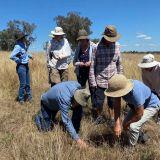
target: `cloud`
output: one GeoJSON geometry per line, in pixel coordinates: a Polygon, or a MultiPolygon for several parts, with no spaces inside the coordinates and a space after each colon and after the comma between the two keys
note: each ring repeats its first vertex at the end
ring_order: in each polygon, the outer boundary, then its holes
{"type": "Polygon", "coordinates": [[[147,35],[139,33],[138,32],[136,37],[139,38],[146,38],[147,36],[147,35]]]}
{"type": "Polygon", "coordinates": [[[137,44],[134,45],[137,47],[139,47],[141,45],[137,43],[137,44]]]}
{"type": "Polygon", "coordinates": [[[123,47],[127,47],[129,45],[123,44],[119,46],[123,47]]]}
{"type": "Polygon", "coordinates": [[[153,38],[149,36],[148,36],[143,38],[146,40],[149,40],[153,38]]]}
{"type": "Polygon", "coordinates": [[[137,36],[135,37],[140,38],[145,40],[149,40],[153,38],[152,37],[142,33],[137,33],[137,36]]]}
{"type": "Polygon", "coordinates": [[[156,47],[157,45],[153,43],[147,44],[151,47],[156,47]]]}

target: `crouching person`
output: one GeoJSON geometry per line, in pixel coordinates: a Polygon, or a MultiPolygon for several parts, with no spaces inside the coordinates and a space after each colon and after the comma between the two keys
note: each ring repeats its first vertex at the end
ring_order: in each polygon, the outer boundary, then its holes
{"type": "Polygon", "coordinates": [[[80,123],[82,116],[82,106],[86,106],[90,93],[85,89],[81,89],[81,85],[78,82],[74,81],[66,81],[68,82],[64,82],[57,84],[54,86],[41,96],[41,111],[37,114],[35,118],[35,122],[39,130],[44,131],[48,131],[52,129],[53,123],[53,122],[58,111],[60,111],[62,120],[67,130],[73,139],[77,142],[80,147],[87,147],[86,143],[82,140],[80,138],[78,134],[80,127],[80,123]],[[73,110],[72,118],[71,120],[68,114],[69,110],[69,109],[73,110]]]}
{"type": "Polygon", "coordinates": [[[105,91],[105,95],[108,96],[113,97],[117,97],[117,99],[114,107],[115,117],[115,125],[114,129],[116,136],[120,136],[121,132],[120,111],[120,97],[121,97],[129,104],[130,110],[125,118],[123,122],[123,129],[127,131],[128,131],[129,135],[128,139],[129,145],[134,146],[137,142],[139,138],[140,132],[143,125],[159,111],[160,107],[160,101],[156,95],[152,92],[151,92],[150,88],[141,82],[137,80],[130,80],[125,77],[125,76],[115,74],[109,81],[109,88],[105,91]]]}

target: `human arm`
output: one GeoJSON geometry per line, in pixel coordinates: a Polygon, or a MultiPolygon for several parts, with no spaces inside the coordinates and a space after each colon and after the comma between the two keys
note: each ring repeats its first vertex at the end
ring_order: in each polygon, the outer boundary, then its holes
{"type": "Polygon", "coordinates": [[[123,128],[124,130],[128,130],[129,127],[131,123],[133,123],[139,121],[143,115],[144,111],[144,106],[142,105],[143,106],[136,107],[134,111],[132,116],[131,116],[129,120],[124,123],[123,124],[123,128]]]}
{"type": "Polygon", "coordinates": [[[114,132],[117,137],[119,137],[121,134],[122,129],[121,128],[121,122],[120,117],[121,113],[120,115],[121,109],[121,98],[114,98],[114,117],[115,121],[114,132]]]}
{"type": "Polygon", "coordinates": [[[21,63],[21,58],[20,60],[21,53],[21,49],[19,45],[15,45],[15,46],[12,52],[11,51],[10,59],[14,61],[18,64],[21,63]]]}

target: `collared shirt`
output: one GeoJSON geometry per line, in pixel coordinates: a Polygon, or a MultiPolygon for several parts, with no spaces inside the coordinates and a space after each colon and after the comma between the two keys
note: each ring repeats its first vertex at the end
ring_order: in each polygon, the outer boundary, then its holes
{"type": "Polygon", "coordinates": [[[149,71],[142,69],[142,79],[145,84],[149,87],[150,87],[150,89],[154,92],[160,97],[160,61],[159,64],[156,66],[150,71],[149,71]]]}
{"type": "Polygon", "coordinates": [[[90,86],[93,87],[98,86],[102,88],[108,88],[108,81],[114,74],[118,73],[118,74],[123,72],[123,68],[121,64],[121,58],[120,47],[119,43],[112,43],[108,46],[105,45],[102,40],[101,40],[97,47],[97,50],[95,54],[95,59],[92,61],[90,69],[89,78],[90,86]]]}
{"type": "Polygon", "coordinates": [[[25,44],[22,42],[18,42],[15,46],[12,52],[11,51],[10,59],[11,59],[17,63],[17,64],[21,64],[19,63],[24,64],[30,63],[29,62],[29,58],[33,57],[32,56],[32,55],[27,53],[25,44]]]}
{"type": "Polygon", "coordinates": [[[57,84],[48,91],[47,92],[43,94],[41,98],[45,106],[46,106],[51,110],[55,111],[60,110],[63,123],[65,124],[67,130],[73,139],[75,140],[79,139],[79,137],[74,128],[71,120],[68,114],[70,106],[71,106],[71,102],[73,98],[74,94],[76,90],[81,88],[81,86],[78,82],[74,81],[68,81],[64,82],[57,84]]]}
{"type": "Polygon", "coordinates": [[[128,103],[134,106],[135,109],[141,106],[144,106],[144,108],[153,107],[160,107],[160,101],[157,96],[153,93],[151,92],[150,88],[143,83],[137,80],[132,80],[133,84],[133,88],[127,95],[123,96],[123,99],[128,103]]]}
{"type": "Polygon", "coordinates": [[[63,40],[58,41],[53,38],[49,43],[46,54],[47,54],[47,62],[50,67],[55,68],[60,70],[62,69],[66,69],[68,68],[68,64],[67,60],[71,55],[71,49],[69,44],[66,38],[61,39],[63,40]]]}

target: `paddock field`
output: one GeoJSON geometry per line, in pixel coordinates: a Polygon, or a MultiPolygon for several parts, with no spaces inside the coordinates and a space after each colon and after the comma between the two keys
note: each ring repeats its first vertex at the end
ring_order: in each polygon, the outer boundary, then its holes
{"type": "MultiPolygon", "coordinates": [[[[33,96],[33,103],[31,104],[27,103],[21,107],[15,100],[17,95],[18,85],[18,78],[15,69],[15,63],[9,59],[9,53],[5,52],[0,52],[0,160],[53,160],[51,159],[60,160],[130,160],[156,160],[160,159],[160,127],[156,125],[152,120],[144,127],[150,136],[151,138],[146,145],[142,145],[138,144],[135,148],[130,148],[122,147],[120,140],[113,142],[112,130],[108,129],[107,124],[104,124],[96,126],[91,122],[90,109],[85,109],[85,114],[82,121],[80,134],[83,139],[87,141],[90,147],[86,149],[80,149],[70,138],[67,133],[63,132],[61,127],[55,125],[54,131],[46,133],[39,133],[33,121],[34,116],[39,109],[40,103],[40,95],[49,88],[47,71],[45,62],[45,58],[43,53],[36,54],[33,61],[30,61],[31,77],[33,96]]],[[[143,55],[141,54],[123,54],[123,58],[124,72],[127,77],[135,79],[141,79],[140,72],[137,66],[137,64],[143,55]]],[[[76,79],[73,73],[74,68],[70,64],[69,75],[70,80],[76,79]]],[[[160,55],[155,55],[156,59],[160,61],[160,55]]]]}

